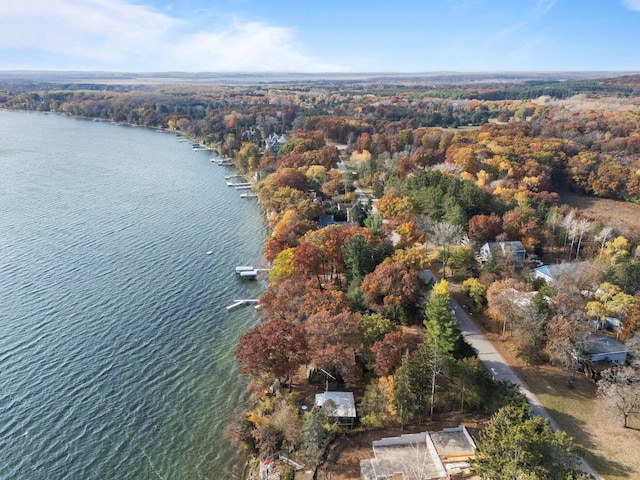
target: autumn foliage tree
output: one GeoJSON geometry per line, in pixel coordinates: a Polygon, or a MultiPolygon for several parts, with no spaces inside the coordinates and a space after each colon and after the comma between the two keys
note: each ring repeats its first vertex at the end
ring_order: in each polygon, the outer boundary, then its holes
{"type": "Polygon", "coordinates": [[[235,353],[242,373],[256,376],[269,375],[288,384],[292,374],[298,366],[304,363],[307,346],[305,329],[301,326],[279,318],[260,324],[246,332],[240,339],[235,353]]]}
{"type": "Polygon", "coordinates": [[[582,354],[584,351],[587,337],[590,333],[585,322],[561,315],[556,315],[551,318],[546,326],[547,340],[545,349],[554,364],[563,368],[567,371],[567,380],[570,385],[579,364],[582,360],[582,354]]]}
{"type": "Polygon", "coordinates": [[[289,248],[280,252],[272,262],[272,267],[269,272],[269,280],[272,282],[276,282],[281,279],[295,275],[294,258],[295,248],[289,248]]]}
{"type": "Polygon", "coordinates": [[[348,239],[350,234],[348,230],[342,226],[336,225],[331,225],[324,228],[307,232],[304,237],[304,242],[308,243],[320,251],[320,257],[324,264],[322,268],[324,273],[329,275],[329,280],[332,281],[337,278],[345,271],[346,267],[343,252],[345,243],[348,239]]]}
{"type": "Polygon", "coordinates": [[[404,248],[411,247],[417,243],[421,243],[424,239],[424,234],[417,229],[415,222],[410,221],[402,223],[396,228],[396,232],[397,232],[400,238],[399,243],[395,246],[398,248],[404,248]]]}
{"type": "Polygon", "coordinates": [[[494,213],[489,215],[481,214],[473,216],[469,221],[469,238],[478,243],[483,243],[487,241],[494,240],[496,236],[502,232],[502,219],[494,213]]]}
{"type": "Polygon", "coordinates": [[[374,359],[374,370],[377,376],[382,376],[392,374],[401,365],[403,355],[408,352],[412,354],[424,340],[422,335],[411,331],[392,331],[385,335],[383,339],[374,343],[371,349],[374,359]]]}
{"type": "Polygon", "coordinates": [[[346,381],[354,383],[362,378],[362,368],[355,359],[362,349],[362,341],[359,329],[362,317],[357,313],[345,312],[334,315],[326,311],[320,311],[309,317],[305,325],[307,336],[309,361],[314,367],[336,372],[346,381]]]}
{"type": "Polygon", "coordinates": [[[629,312],[634,305],[635,301],[634,297],[625,293],[616,285],[607,282],[603,282],[594,293],[594,299],[588,302],[586,306],[587,313],[592,316],[598,318],[604,328],[606,321],[606,317],[612,315],[624,316],[629,312]]]}
{"type": "Polygon", "coordinates": [[[487,312],[491,318],[498,322],[502,325],[502,338],[504,341],[506,334],[507,326],[516,320],[521,313],[517,305],[514,301],[514,297],[520,292],[525,290],[526,288],[523,284],[512,278],[506,278],[508,279],[496,281],[489,286],[486,295],[488,307],[487,312]]]}
{"type": "MultiPolygon", "coordinates": [[[[284,278],[277,282],[270,283],[267,289],[260,297],[260,310],[262,318],[266,320],[281,319],[294,323],[300,323],[307,319],[307,314],[303,311],[302,307],[304,300],[304,296],[307,290],[307,282],[297,277],[284,278]]],[[[313,282],[310,291],[315,292],[317,283],[313,282]]]]}
{"type": "Polygon", "coordinates": [[[390,261],[378,265],[373,272],[367,275],[362,282],[361,287],[365,300],[371,309],[377,312],[382,313],[398,321],[408,321],[406,316],[410,308],[414,306],[418,299],[419,289],[419,280],[416,274],[412,274],[402,263],[390,261]]]}
{"type": "Polygon", "coordinates": [[[316,278],[320,287],[327,281],[327,275],[326,264],[322,249],[306,241],[302,240],[295,249],[292,260],[295,270],[299,275],[316,278]]]}
{"type": "Polygon", "coordinates": [[[390,191],[377,202],[376,208],[381,216],[387,219],[399,222],[411,221],[416,212],[415,206],[409,197],[399,195],[396,191],[390,191]]]}
{"type": "Polygon", "coordinates": [[[462,292],[466,294],[472,299],[474,303],[474,307],[477,311],[481,311],[486,306],[487,300],[486,295],[487,291],[487,287],[481,282],[476,278],[469,278],[462,282],[461,288],[462,292]]]}
{"type": "Polygon", "coordinates": [[[271,236],[266,243],[264,251],[265,257],[268,261],[273,261],[281,251],[298,245],[299,238],[308,231],[314,228],[314,224],[308,220],[300,217],[296,211],[292,210],[288,210],[276,225],[271,236]]]}
{"type": "Polygon", "coordinates": [[[396,249],[392,255],[391,259],[404,265],[409,271],[418,273],[420,271],[428,268],[430,264],[430,257],[425,248],[418,246],[405,249],[396,249]]]}
{"type": "Polygon", "coordinates": [[[345,293],[332,285],[319,286],[315,279],[294,276],[281,279],[275,283],[271,283],[267,289],[260,297],[261,316],[267,320],[277,318],[284,319],[291,322],[302,323],[306,321],[310,315],[321,311],[325,311],[331,314],[336,314],[349,311],[351,305],[345,293]]]}

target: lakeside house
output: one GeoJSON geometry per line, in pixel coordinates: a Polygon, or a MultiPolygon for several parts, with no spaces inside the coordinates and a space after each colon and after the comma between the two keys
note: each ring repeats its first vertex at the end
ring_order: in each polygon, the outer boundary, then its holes
{"type": "Polygon", "coordinates": [[[280,135],[273,133],[267,137],[264,141],[265,149],[271,151],[275,154],[277,154],[283,144],[284,145],[287,141],[286,135],[280,135]]]}
{"type": "Polygon", "coordinates": [[[475,443],[465,427],[461,425],[454,428],[447,428],[438,432],[425,432],[414,434],[407,434],[397,437],[385,438],[371,443],[375,458],[360,460],[361,480],[381,480],[394,479],[413,480],[417,479],[426,480],[460,478],[470,472],[470,460],[475,457],[476,447],[475,443]]]}
{"type": "Polygon", "coordinates": [[[353,427],[357,416],[353,392],[324,391],[326,392],[315,395],[315,405],[321,408],[327,403],[327,412],[330,418],[335,419],[340,426],[346,426],[353,427]]]}
{"type": "Polygon", "coordinates": [[[520,241],[504,241],[500,242],[487,242],[480,248],[479,255],[480,262],[486,262],[492,259],[499,261],[505,261],[517,268],[522,268],[524,265],[526,254],[526,249],[520,241]]]}

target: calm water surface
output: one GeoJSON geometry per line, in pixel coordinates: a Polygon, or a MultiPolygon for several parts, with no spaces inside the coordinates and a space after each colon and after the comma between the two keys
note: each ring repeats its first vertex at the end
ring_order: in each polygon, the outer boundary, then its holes
{"type": "Polygon", "coordinates": [[[240,334],[259,320],[252,306],[226,311],[235,298],[256,298],[266,286],[261,282],[241,282],[232,271],[237,264],[260,264],[267,230],[256,204],[225,185],[224,174],[233,173],[210,162],[207,152],[193,152],[189,144],[168,133],[55,116],[0,111],[0,479],[240,479],[243,459],[223,438],[223,429],[234,409],[244,401],[245,378],[239,377],[232,351],[240,334]]]}

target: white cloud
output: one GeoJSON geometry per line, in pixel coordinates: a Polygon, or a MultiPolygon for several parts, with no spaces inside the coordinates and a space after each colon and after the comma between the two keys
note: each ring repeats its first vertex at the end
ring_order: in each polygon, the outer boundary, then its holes
{"type": "Polygon", "coordinates": [[[535,6],[534,11],[534,15],[540,16],[545,14],[549,12],[554,7],[558,0],[537,0],[535,6]]]}
{"type": "Polygon", "coordinates": [[[332,71],[344,70],[336,65],[323,64],[305,54],[303,47],[296,42],[294,32],[288,28],[273,26],[258,22],[241,22],[235,19],[230,25],[215,31],[202,31],[182,37],[167,54],[171,63],[178,66],[178,69],[191,65],[201,71],[237,71],[241,70],[268,71],[332,71]]]}
{"type": "Polygon", "coordinates": [[[133,52],[140,48],[144,49],[163,37],[168,30],[177,26],[179,22],[148,7],[128,4],[118,0],[54,0],[47,2],[36,0],[12,0],[0,3],[0,30],[4,31],[0,39],[0,49],[19,49],[39,52],[41,56],[68,57],[106,63],[123,60],[133,52]]]}
{"type": "Polygon", "coordinates": [[[257,22],[243,22],[233,18],[225,26],[220,18],[215,22],[216,28],[198,29],[188,21],[170,16],[151,7],[122,0],[6,0],[0,2],[0,55],[6,58],[21,58],[22,65],[0,64],[0,68],[45,68],[58,69],[151,71],[170,70],[199,71],[316,71],[341,70],[338,66],[323,64],[305,53],[304,48],[296,41],[294,31],[288,28],[257,22]]]}
{"type": "Polygon", "coordinates": [[[640,0],[622,0],[622,2],[623,6],[630,10],[640,12],[640,0]]]}

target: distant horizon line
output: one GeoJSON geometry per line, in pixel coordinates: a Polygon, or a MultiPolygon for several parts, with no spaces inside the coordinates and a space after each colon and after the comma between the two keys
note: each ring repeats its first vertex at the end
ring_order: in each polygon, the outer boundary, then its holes
{"type": "Polygon", "coordinates": [[[148,71],[122,70],[93,70],[71,69],[35,69],[31,68],[17,69],[4,69],[0,67],[0,74],[19,73],[93,74],[124,75],[155,75],[159,74],[166,75],[311,75],[315,76],[328,75],[342,76],[355,75],[411,75],[476,74],[480,75],[489,74],[557,74],[562,73],[577,74],[600,73],[640,73],[640,69],[600,69],[562,70],[558,69],[538,70],[457,70],[396,71],[355,71],[351,72],[335,71],[312,72],[308,71],[209,71],[205,70],[199,71],[166,70],[148,71]]]}

